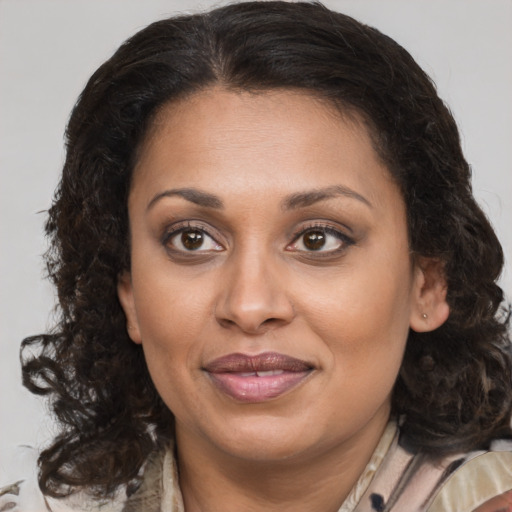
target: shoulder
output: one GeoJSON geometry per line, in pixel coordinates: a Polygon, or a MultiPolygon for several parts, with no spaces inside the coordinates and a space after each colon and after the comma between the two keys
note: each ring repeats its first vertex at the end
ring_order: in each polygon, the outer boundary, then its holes
{"type": "Polygon", "coordinates": [[[102,501],[94,500],[82,493],[75,493],[68,497],[60,499],[50,498],[43,496],[36,483],[29,479],[27,480],[20,480],[6,486],[0,488],[0,512],[96,512],[100,510],[103,512],[122,512],[125,500],[117,498],[102,501]]]}
{"type": "Polygon", "coordinates": [[[98,512],[122,512],[125,500],[124,488],[112,499],[100,501],[93,499],[84,492],[77,492],[67,497],[60,499],[45,497],[39,488],[37,476],[37,465],[38,451],[34,448],[23,446],[16,450],[16,460],[9,472],[11,482],[6,485],[0,485],[0,512],[98,512]]]}
{"type": "Polygon", "coordinates": [[[2,476],[3,483],[0,486],[0,511],[32,511],[36,512],[48,510],[47,504],[38,486],[37,479],[37,464],[38,452],[35,448],[28,446],[17,446],[9,458],[5,467],[6,474],[2,476]]]}
{"type": "Polygon", "coordinates": [[[439,459],[434,459],[420,452],[416,452],[406,449],[407,442],[397,434],[387,454],[354,512],[366,512],[370,511],[385,512],[512,512],[512,495],[506,493],[512,490],[512,441],[501,440],[491,443],[489,449],[458,454],[439,459]]]}
{"type": "Polygon", "coordinates": [[[452,461],[445,471],[438,490],[435,494],[427,510],[429,512],[469,512],[473,511],[484,512],[494,512],[500,510],[512,510],[512,479],[512,441],[499,440],[491,444],[489,450],[472,452],[463,455],[452,461]]]}

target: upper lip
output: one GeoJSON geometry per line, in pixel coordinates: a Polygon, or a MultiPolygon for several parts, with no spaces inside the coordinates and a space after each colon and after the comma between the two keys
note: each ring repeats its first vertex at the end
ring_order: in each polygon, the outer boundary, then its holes
{"type": "Polygon", "coordinates": [[[250,355],[239,353],[234,353],[223,356],[212,361],[205,365],[203,369],[210,373],[228,373],[249,372],[279,370],[294,372],[304,372],[313,369],[313,365],[305,361],[282,354],[274,352],[266,352],[255,355],[250,355]]]}

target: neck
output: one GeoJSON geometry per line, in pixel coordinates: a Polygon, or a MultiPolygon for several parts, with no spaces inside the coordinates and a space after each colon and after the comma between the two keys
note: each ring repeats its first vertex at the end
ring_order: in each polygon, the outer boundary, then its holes
{"type": "Polygon", "coordinates": [[[198,438],[190,439],[188,434],[177,427],[178,464],[181,490],[186,512],[278,512],[337,512],[360,476],[374,451],[387,424],[387,416],[369,426],[342,443],[326,447],[313,453],[301,453],[282,460],[253,460],[241,459],[216,448],[198,438]]]}

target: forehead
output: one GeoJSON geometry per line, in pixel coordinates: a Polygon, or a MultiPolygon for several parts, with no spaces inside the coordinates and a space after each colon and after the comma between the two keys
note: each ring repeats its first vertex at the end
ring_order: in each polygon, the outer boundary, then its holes
{"type": "MultiPolygon", "coordinates": [[[[318,125],[336,124],[342,121],[353,126],[355,130],[365,130],[360,116],[348,109],[338,109],[332,102],[306,91],[298,89],[286,89],[251,91],[236,91],[215,86],[164,104],[156,113],[152,120],[141,145],[143,149],[149,146],[166,132],[172,132],[180,135],[180,142],[184,142],[186,137],[192,130],[197,136],[211,129],[218,134],[217,140],[211,132],[207,137],[213,144],[230,131],[241,136],[240,130],[254,138],[255,142],[261,142],[265,136],[272,133],[278,126],[282,128],[287,125],[279,134],[283,137],[292,137],[299,140],[305,133],[304,128],[313,121],[318,125]]],[[[232,137],[231,143],[235,145],[240,137],[232,137]]],[[[199,143],[199,137],[194,138],[199,143]]]]}
{"type": "Polygon", "coordinates": [[[141,146],[135,172],[134,182],[150,182],[154,185],[162,180],[179,182],[181,186],[214,186],[217,181],[242,182],[255,190],[270,183],[279,189],[279,185],[289,185],[291,179],[304,188],[329,186],[338,180],[349,186],[362,188],[378,202],[380,194],[379,185],[387,185],[391,180],[389,172],[375,151],[366,125],[357,113],[339,110],[330,103],[304,91],[280,90],[253,93],[229,91],[221,88],[212,88],[163,106],[156,115],[141,146]]]}

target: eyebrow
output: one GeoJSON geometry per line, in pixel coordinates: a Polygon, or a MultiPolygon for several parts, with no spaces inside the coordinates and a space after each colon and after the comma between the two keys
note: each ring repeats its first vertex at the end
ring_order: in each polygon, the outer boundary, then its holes
{"type": "Polygon", "coordinates": [[[194,188],[181,188],[179,189],[174,189],[166,190],[154,196],[148,204],[146,211],[152,208],[157,202],[163,198],[176,196],[181,197],[188,201],[203,207],[218,209],[222,209],[224,206],[221,199],[214,195],[194,188]]]}
{"type": "MultiPolygon", "coordinates": [[[[282,210],[289,210],[310,206],[318,202],[340,196],[348,197],[359,201],[371,208],[374,207],[364,196],[345,186],[341,185],[336,185],[318,189],[295,193],[286,197],[282,204],[282,210]]],[[[182,188],[178,189],[169,189],[155,195],[148,204],[146,211],[150,209],[160,200],[167,197],[177,196],[200,206],[217,209],[223,209],[224,205],[222,201],[218,196],[193,188],[182,188]]]]}
{"type": "Polygon", "coordinates": [[[318,202],[340,196],[351,198],[357,200],[371,208],[373,208],[373,206],[368,199],[348,187],[341,185],[336,185],[318,189],[296,193],[289,196],[285,199],[282,206],[283,210],[287,210],[310,206],[318,202]]]}

